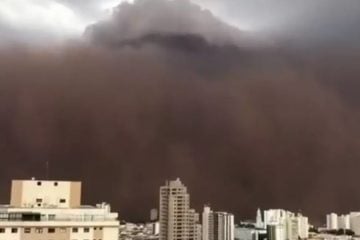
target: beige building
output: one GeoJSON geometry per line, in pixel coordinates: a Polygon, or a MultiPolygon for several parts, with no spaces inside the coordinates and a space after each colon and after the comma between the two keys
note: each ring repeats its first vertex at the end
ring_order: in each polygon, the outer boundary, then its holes
{"type": "Polygon", "coordinates": [[[190,196],[187,192],[187,187],[179,180],[181,179],[177,179],[173,181],[166,181],[166,184],[160,188],[160,231],[159,240],[196,240],[200,238],[199,233],[201,233],[200,227],[197,222],[199,216],[194,210],[190,209],[190,196]]]}
{"type": "Polygon", "coordinates": [[[189,239],[192,240],[202,240],[202,226],[200,223],[200,215],[194,209],[190,209],[189,212],[190,234],[189,232],[189,236],[190,235],[189,239]]]}
{"type": "Polygon", "coordinates": [[[204,208],[202,215],[202,222],[203,226],[202,233],[202,240],[234,240],[235,227],[234,224],[234,215],[226,212],[216,212],[212,211],[210,207],[206,205],[204,208]]]}
{"type": "Polygon", "coordinates": [[[85,206],[81,205],[81,182],[51,181],[41,181],[33,179],[31,180],[16,180],[12,182],[11,196],[10,205],[4,205],[0,206],[0,240],[117,240],[119,236],[119,228],[118,213],[111,213],[110,206],[104,203],[93,206],[85,206]]]}

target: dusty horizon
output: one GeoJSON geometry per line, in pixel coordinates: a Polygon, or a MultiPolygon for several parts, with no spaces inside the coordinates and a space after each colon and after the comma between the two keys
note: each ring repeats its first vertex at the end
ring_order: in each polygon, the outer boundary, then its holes
{"type": "Polygon", "coordinates": [[[0,147],[3,167],[0,175],[1,203],[7,203],[11,179],[35,177],[39,179],[46,177],[46,161],[50,162],[50,178],[60,180],[79,180],[83,182],[84,203],[110,202],[114,210],[119,211],[121,220],[140,221],[148,219],[149,210],[158,206],[158,190],[165,180],[180,177],[188,187],[193,207],[200,211],[203,204],[210,203],[216,209],[234,213],[237,221],[255,218],[256,209],[279,208],[302,212],[310,217],[311,223],[322,224],[328,212],[344,213],[360,209],[360,198],[356,178],[360,165],[359,88],[360,32],[356,27],[360,20],[358,13],[360,2],[348,0],[341,3],[334,0],[323,2],[298,1],[291,7],[286,1],[272,0],[272,4],[245,0],[239,2],[225,1],[221,4],[211,0],[182,1],[152,0],[138,0],[133,3],[123,2],[105,17],[99,17],[105,6],[116,6],[119,2],[104,1],[100,8],[95,1],[77,2],[48,0],[42,7],[31,1],[21,9],[26,17],[27,9],[36,9],[41,13],[47,9],[59,13],[49,16],[55,25],[46,25],[35,19],[29,23],[19,15],[10,14],[22,0],[0,2],[0,13],[9,13],[0,18],[0,147]],[[57,21],[66,15],[75,25],[57,21]]]}

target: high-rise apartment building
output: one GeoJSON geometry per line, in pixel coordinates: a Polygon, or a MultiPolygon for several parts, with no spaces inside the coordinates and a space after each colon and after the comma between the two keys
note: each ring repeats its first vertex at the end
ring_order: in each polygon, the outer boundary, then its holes
{"type": "Polygon", "coordinates": [[[355,234],[356,235],[360,235],[360,212],[350,212],[349,216],[350,220],[350,228],[355,234]]]}
{"type": "Polygon", "coordinates": [[[308,228],[309,230],[308,218],[303,216],[300,214],[295,214],[289,211],[281,209],[272,209],[264,211],[264,224],[268,232],[268,236],[270,240],[296,240],[300,238],[304,239],[308,238],[308,228]]]}
{"type": "Polygon", "coordinates": [[[298,230],[299,238],[302,239],[307,239],[309,236],[309,222],[308,217],[303,216],[302,214],[298,214],[297,216],[298,220],[298,230]]]}
{"type": "MultiPolygon", "coordinates": [[[[349,214],[345,215],[339,215],[335,213],[331,213],[327,215],[326,216],[326,228],[329,230],[348,229],[352,228],[351,227],[350,220],[350,216],[349,214]]],[[[354,216],[353,214],[352,216],[354,216]]]]}
{"type": "Polygon", "coordinates": [[[117,240],[119,228],[118,214],[110,212],[110,206],[104,203],[96,206],[81,206],[81,182],[51,181],[41,181],[33,179],[31,180],[16,180],[12,182],[11,198],[10,205],[0,205],[0,240],[75,240],[85,240],[89,239],[104,240],[117,240]]]}
{"type": "Polygon", "coordinates": [[[338,228],[341,229],[347,230],[345,229],[350,229],[350,215],[346,214],[347,215],[342,215],[338,216],[338,228]]]}
{"type": "Polygon", "coordinates": [[[326,216],[326,220],[327,224],[326,225],[328,230],[337,230],[338,228],[338,215],[335,213],[331,213],[326,216]]]}
{"type": "Polygon", "coordinates": [[[197,215],[196,215],[195,211],[190,209],[190,195],[188,194],[186,186],[179,180],[181,179],[177,179],[173,181],[166,181],[166,184],[160,188],[160,233],[159,240],[195,240],[200,237],[194,233],[198,233],[200,229],[195,229],[197,215]]]}
{"type": "Polygon", "coordinates": [[[203,211],[202,218],[203,229],[202,238],[204,240],[234,240],[234,216],[231,214],[224,212],[213,212],[210,208],[209,206],[205,206],[203,211]]]}
{"type": "Polygon", "coordinates": [[[210,206],[205,205],[203,210],[202,217],[202,240],[214,240],[214,215],[210,207],[210,206]]]}

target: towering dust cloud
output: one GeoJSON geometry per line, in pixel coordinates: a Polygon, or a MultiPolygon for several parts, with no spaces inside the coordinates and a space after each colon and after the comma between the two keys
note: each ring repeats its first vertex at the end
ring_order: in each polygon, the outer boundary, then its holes
{"type": "MultiPolygon", "coordinates": [[[[346,211],[359,208],[360,197],[356,180],[359,164],[359,99],[351,86],[356,86],[359,73],[351,61],[360,57],[356,54],[327,53],[335,56],[332,61],[324,61],[328,57],[322,52],[310,52],[272,44],[253,42],[256,38],[227,25],[199,7],[186,1],[140,0],[133,5],[121,4],[110,19],[88,27],[84,35],[86,43],[71,43],[61,48],[42,50],[8,48],[0,52],[0,144],[2,164],[0,179],[1,188],[5,189],[10,179],[45,175],[46,161],[50,160],[50,174],[52,178],[83,179],[86,199],[96,203],[100,194],[119,210],[122,219],[137,220],[147,218],[147,211],[158,204],[158,188],[165,179],[181,176],[189,188],[195,207],[199,208],[203,202],[212,202],[217,208],[233,212],[240,218],[252,218],[256,208],[284,207],[296,211],[300,209],[306,214],[316,218],[329,211],[346,211]]],[[[5,203],[9,196],[1,195],[0,200],[5,203]]]]}
{"type": "Polygon", "coordinates": [[[242,36],[241,32],[234,27],[229,26],[213,16],[208,10],[201,9],[199,5],[191,4],[189,0],[181,1],[173,1],[155,0],[151,1],[145,0],[140,0],[134,4],[124,3],[114,10],[114,14],[110,20],[101,21],[87,28],[86,34],[92,38],[94,42],[99,42],[105,44],[119,44],[150,35],[199,35],[206,40],[212,43],[221,44],[239,44],[242,36]]]}

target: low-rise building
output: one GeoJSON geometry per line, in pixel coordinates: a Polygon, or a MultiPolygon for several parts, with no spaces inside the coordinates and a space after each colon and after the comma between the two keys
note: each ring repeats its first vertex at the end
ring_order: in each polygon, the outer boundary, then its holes
{"type": "Polygon", "coordinates": [[[120,240],[158,240],[159,238],[159,222],[150,222],[148,223],[137,223],[139,224],[131,223],[127,223],[121,224],[120,229],[120,240]]]}

